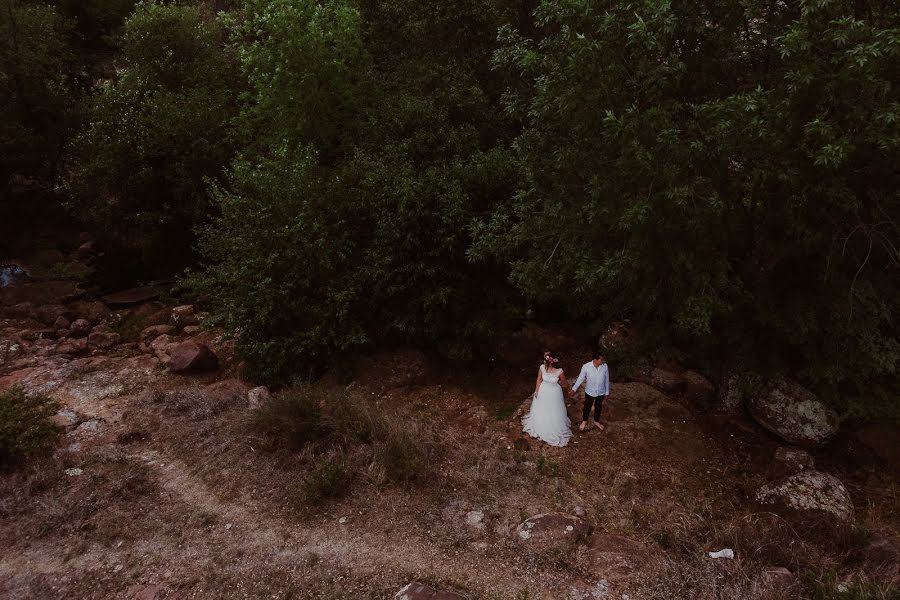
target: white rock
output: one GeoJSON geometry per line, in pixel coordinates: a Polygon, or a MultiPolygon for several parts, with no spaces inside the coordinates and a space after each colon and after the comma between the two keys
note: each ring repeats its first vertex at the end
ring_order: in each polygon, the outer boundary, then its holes
{"type": "Polygon", "coordinates": [[[256,408],[269,401],[272,396],[270,391],[264,386],[258,386],[248,391],[248,404],[251,409],[256,408]]]}
{"type": "Polygon", "coordinates": [[[474,510],[467,513],[466,518],[466,523],[471,526],[478,526],[483,524],[484,519],[484,515],[483,511],[478,510],[474,510]]]}
{"type": "Polygon", "coordinates": [[[71,477],[79,476],[83,474],[83,470],[80,468],[69,468],[64,471],[66,475],[70,476],[71,477]]]}
{"type": "Polygon", "coordinates": [[[726,548],[716,552],[710,552],[708,553],[711,558],[717,559],[719,558],[732,559],[734,558],[734,554],[733,550],[729,548],[726,548]]]}

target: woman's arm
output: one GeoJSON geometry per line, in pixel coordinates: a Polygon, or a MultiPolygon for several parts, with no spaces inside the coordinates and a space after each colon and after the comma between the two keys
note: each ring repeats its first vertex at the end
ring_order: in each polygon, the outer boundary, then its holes
{"type": "Polygon", "coordinates": [[[563,389],[567,388],[569,384],[568,383],[565,374],[565,372],[561,370],[560,372],[560,376],[559,377],[561,386],[563,389]]]}
{"type": "Polygon", "coordinates": [[[539,368],[535,386],[535,395],[537,394],[539,389],[542,382],[542,375],[541,368],[539,368]]]}

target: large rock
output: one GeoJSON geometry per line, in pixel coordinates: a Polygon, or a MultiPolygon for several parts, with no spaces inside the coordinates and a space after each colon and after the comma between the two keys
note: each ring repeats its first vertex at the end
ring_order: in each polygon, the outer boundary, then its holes
{"type": "Polygon", "coordinates": [[[851,523],[854,518],[854,508],[851,497],[842,482],[832,475],[817,471],[805,471],[762,486],[755,494],[755,499],[761,504],[789,514],[803,517],[828,518],[845,523],[851,523]]]}
{"type": "Polygon", "coordinates": [[[588,523],[576,516],[563,513],[548,513],[536,515],[527,519],[516,528],[515,536],[531,550],[543,551],[568,548],[583,540],[590,533],[591,528],[588,523]]]}
{"type": "Polygon", "coordinates": [[[57,345],[54,351],[55,354],[62,355],[71,355],[80,354],[86,351],[88,346],[88,339],[84,337],[79,338],[68,339],[57,345]]]}
{"type": "Polygon", "coordinates": [[[684,384],[684,396],[692,402],[701,405],[707,405],[711,403],[715,396],[716,391],[714,385],[706,378],[702,375],[694,371],[687,371],[682,376],[684,384]]]}
{"type": "Polygon", "coordinates": [[[87,338],[87,345],[105,350],[110,349],[122,342],[119,333],[104,331],[98,331],[94,330],[87,338]]]}
{"type": "Polygon", "coordinates": [[[72,323],[70,327],[70,336],[78,338],[85,337],[91,332],[91,324],[87,319],[79,318],[72,323]]]}
{"type": "Polygon", "coordinates": [[[659,368],[654,368],[649,375],[649,384],[655,388],[666,393],[673,393],[681,391],[684,387],[684,380],[682,376],[676,373],[659,368]]]}
{"type": "Polygon", "coordinates": [[[168,334],[172,334],[176,329],[170,325],[153,325],[142,330],[141,335],[141,339],[143,342],[148,344],[161,335],[168,334]]]}
{"type": "Polygon", "coordinates": [[[199,321],[194,309],[194,305],[184,305],[180,306],[177,306],[172,309],[169,324],[177,328],[182,328],[186,326],[193,326],[198,325],[199,321]]]}
{"type": "Polygon", "coordinates": [[[790,443],[805,446],[815,446],[829,441],[838,431],[839,421],[837,414],[818,400],[815,395],[798,384],[785,378],[778,378],[749,399],[748,407],[752,416],[762,426],[790,443]]]}
{"type": "Polygon", "coordinates": [[[214,352],[205,345],[192,341],[188,341],[176,345],[169,353],[169,371],[176,373],[198,373],[216,370],[218,367],[218,359],[214,352]]]}
{"type": "Polygon", "coordinates": [[[154,300],[159,297],[159,290],[153,287],[145,286],[125,290],[111,294],[102,297],[102,300],[108,305],[114,307],[123,307],[132,306],[154,300]]]}
{"type": "Polygon", "coordinates": [[[395,600],[467,600],[467,596],[454,592],[439,590],[417,582],[412,582],[407,585],[397,592],[394,596],[395,600]]]}
{"type": "Polygon", "coordinates": [[[52,325],[60,319],[60,317],[65,318],[69,317],[72,313],[66,306],[59,304],[52,305],[45,305],[36,309],[36,316],[38,320],[47,325],[52,325]]]}
{"type": "Polygon", "coordinates": [[[111,313],[110,309],[102,302],[98,301],[83,301],[72,304],[72,310],[74,314],[78,319],[82,319],[87,321],[93,325],[98,325],[107,319],[111,313]]]}
{"type": "Polygon", "coordinates": [[[163,365],[169,365],[171,351],[177,346],[177,344],[172,337],[166,334],[162,334],[154,339],[149,345],[149,349],[153,352],[163,365]]]}

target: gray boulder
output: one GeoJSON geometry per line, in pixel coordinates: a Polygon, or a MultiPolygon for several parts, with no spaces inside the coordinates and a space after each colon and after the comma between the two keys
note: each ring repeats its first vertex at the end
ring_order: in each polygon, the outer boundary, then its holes
{"type": "Polygon", "coordinates": [[[813,393],[794,382],[785,378],[777,378],[749,398],[748,409],[755,420],[765,428],[790,443],[802,446],[813,446],[823,444],[831,439],[838,431],[839,421],[837,414],[818,400],[813,393]]]}
{"type": "Polygon", "coordinates": [[[854,519],[854,508],[851,497],[842,482],[832,475],[817,471],[804,471],[762,486],[756,491],[755,498],[761,505],[787,514],[801,517],[830,518],[842,523],[852,523],[854,519]]]}

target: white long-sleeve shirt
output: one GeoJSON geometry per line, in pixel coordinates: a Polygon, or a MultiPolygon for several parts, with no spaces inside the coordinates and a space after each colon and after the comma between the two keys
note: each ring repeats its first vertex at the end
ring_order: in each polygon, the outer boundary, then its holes
{"type": "Polygon", "coordinates": [[[593,361],[583,364],[579,375],[572,388],[573,393],[586,381],[585,393],[591,396],[604,396],[609,394],[610,383],[608,367],[606,363],[602,363],[599,367],[595,367],[593,361]]]}

